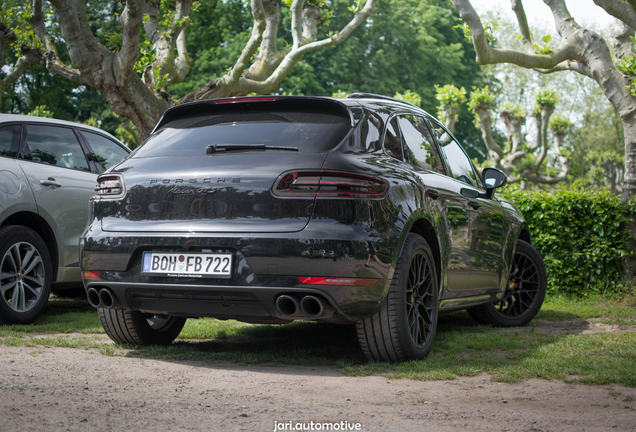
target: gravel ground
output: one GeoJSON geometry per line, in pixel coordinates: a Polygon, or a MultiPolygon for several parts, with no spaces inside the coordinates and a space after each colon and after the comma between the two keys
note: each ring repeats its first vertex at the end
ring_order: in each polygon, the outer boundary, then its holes
{"type": "Polygon", "coordinates": [[[266,431],[291,430],[290,426],[316,430],[341,430],[388,431],[636,431],[636,389],[619,386],[591,386],[536,379],[514,384],[496,383],[487,375],[443,381],[388,380],[383,376],[347,377],[334,368],[289,366],[270,367],[246,366],[217,361],[158,361],[129,356],[108,357],[89,350],[57,348],[0,347],[0,410],[3,414],[0,431],[142,431],[151,430],[174,431],[266,431]]]}

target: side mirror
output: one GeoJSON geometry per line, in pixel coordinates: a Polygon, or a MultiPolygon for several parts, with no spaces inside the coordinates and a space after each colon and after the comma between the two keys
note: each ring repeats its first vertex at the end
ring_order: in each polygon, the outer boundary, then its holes
{"type": "Polygon", "coordinates": [[[501,187],[505,185],[507,181],[507,177],[505,173],[498,169],[489,167],[482,170],[482,181],[486,189],[488,198],[491,198],[494,192],[494,189],[501,187]]]}
{"type": "Polygon", "coordinates": [[[493,189],[501,187],[505,185],[507,181],[507,175],[497,168],[488,168],[484,168],[482,172],[482,180],[487,190],[488,189],[493,189]]]}

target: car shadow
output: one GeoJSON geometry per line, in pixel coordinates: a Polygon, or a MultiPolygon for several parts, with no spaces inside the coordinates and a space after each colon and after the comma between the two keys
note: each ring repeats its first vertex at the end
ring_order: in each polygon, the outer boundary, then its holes
{"type": "MultiPolygon", "coordinates": [[[[283,374],[333,374],[337,376],[343,373],[368,374],[371,368],[380,373],[394,370],[394,365],[368,362],[359,346],[355,326],[340,325],[316,322],[297,322],[286,325],[259,325],[232,323],[222,326],[219,320],[188,320],[203,327],[194,339],[180,338],[168,346],[139,347],[131,346],[120,346],[119,354],[126,357],[151,359],[179,364],[184,362],[201,367],[246,370],[266,367],[283,374]]],[[[493,356],[510,365],[533,355],[536,350],[558,342],[563,338],[589,331],[590,323],[572,313],[559,313],[557,317],[552,310],[546,317],[539,317],[526,326],[501,329],[478,324],[464,311],[440,315],[436,338],[430,355],[426,360],[408,363],[418,370],[430,370],[443,367],[439,361],[452,359],[460,365],[487,369],[493,356]]],[[[58,298],[51,301],[43,315],[31,326],[23,326],[25,332],[39,332],[38,328],[60,323],[60,328],[71,327],[73,333],[97,333],[101,328],[97,314],[84,298],[58,298]]]]}
{"type": "MultiPolygon", "coordinates": [[[[179,339],[168,347],[134,347],[124,355],[131,357],[140,357],[178,363],[185,360],[203,360],[195,363],[201,367],[245,370],[272,367],[272,372],[284,374],[330,374],[341,375],[345,370],[352,375],[388,372],[398,367],[387,363],[374,363],[367,360],[359,346],[355,327],[323,323],[299,322],[286,325],[242,325],[230,335],[221,335],[212,339],[179,339]]],[[[550,323],[560,326],[562,322],[535,320],[526,326],[503,329],[477,324],[465,311],[440,315],[436,339],[429,357],[421,361],[407,362],[416,370],[448,369],[455,367],[469,367],[486,370],[492,365],[493,360],[512,365],[532,356],[534,352],[573,334],[580,334],[586,327],[573,327],[568,331],[554,333],[537,331],[541,326],[549,327],[550,323]],[[447,363],[441,365],[440,359],[447,363]]]]}

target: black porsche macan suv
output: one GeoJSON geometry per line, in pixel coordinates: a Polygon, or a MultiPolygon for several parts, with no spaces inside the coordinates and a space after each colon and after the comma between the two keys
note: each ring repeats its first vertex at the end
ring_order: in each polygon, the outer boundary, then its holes
{"type": "Polygon", "coordinates": [[[135,344],[168,344],[177,337],[188,317],[211,317],[257,323],[285,324],[296,320],[317,320],[356,325],[361,348],[371,360],[398,361],[424,358],[432,348],[439,312],[465,309],[479,322],[502,326],[526,325],[539,311],[546,291],[546,273],[541,257],[530,244],[529,232],[520,213],[511,203],[495,196],[495,189],[507,181],[503,172],[488,167],[479,174],[452,134],[437,120],[414,105],[377,95],[356,93],[347,98],[305,97],[262,97],[218,99],[177,106],[168,110],[144,144],[123,161],[99,177],[89,223],[80,245],[81,268],[89,301],[97,309],[106,333],[116,342],[135,344]]]}

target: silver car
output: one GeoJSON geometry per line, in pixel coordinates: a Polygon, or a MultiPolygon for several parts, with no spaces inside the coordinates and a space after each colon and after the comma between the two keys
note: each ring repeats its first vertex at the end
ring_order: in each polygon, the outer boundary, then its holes
{"type": "Polygon", "coordinates": [[[78,251],[79,239],[87,223],[89,197],[94,195],[97,175],[127,156],[130,151],[110,134],[93,127],[61,120],[0,113],[0,324],[30,323],[43,311],[53,286],[60,289],[81,285],[78,251]]]}

